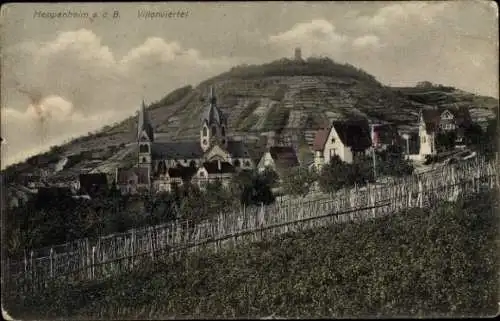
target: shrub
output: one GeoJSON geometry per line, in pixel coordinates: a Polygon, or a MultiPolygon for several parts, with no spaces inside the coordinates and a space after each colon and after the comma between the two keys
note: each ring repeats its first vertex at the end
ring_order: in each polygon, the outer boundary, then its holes
{"type": "Polygon", "coordinates": [[[285,194],[300,196],[304,196],[309,193],[312,185],[317,179],[317,177],[314,172],[311,171],[304,167],[301,166],[288,169],[289,170],[284,171],[282,180],[282,186],[285,194]]]}

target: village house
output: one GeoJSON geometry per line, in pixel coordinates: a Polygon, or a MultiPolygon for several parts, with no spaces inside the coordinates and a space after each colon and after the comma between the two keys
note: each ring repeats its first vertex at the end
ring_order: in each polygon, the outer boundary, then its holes
{"type": "Polygon", "coordinates": [[[158,192],[169,192],[173,190],[174,185],[181,186],[187,182],[191,182],[193,177],[196,173],[197,169],[193,166],[186,166],[178,165],[175,167],[167,168],[161,165],[157,178],[153,182],[153,189],[158,192]]]}
{"type": "Polygon", "coordinates": [[[464,107],[447,107],[441,110],[434,108],[423,108],[420,112],[419,137],[420,141],[419,157],[423,158],[428,155],[436,155],[438,151],[438,147],[436,143],[437,136],[441,133],[456,133],[455,147],[461,147],[465,146],[465,134],[467,129],[473,124],[468,109],[464,107]]]}
{"type": "Polygon", "coordinates": [[[204,188],[207,183],[220,182],[222,186],[227,188],[233,176],[236,171],[235,167],[229,162],[225,162],[218,160],[210,162],[204,162],[197,172],[196,177],[197,182],[200,188],[204,188]]]}
{"type": "Polygon", "coordinates": [[[352,163],[362,156],[366,155],[372,144],[371,139],[371,133],[369,125],[366,120],[347,120],[345,121],[334,121],[330,128],[321,129],[317,133],[314,141],[313,148],[315,154],[314,161],[314,165],[318,170],[324,165],[329,163],[331,158],[337,155],[341,160],[347,163],[352,163]]]}
{"type": "Polygon", "coordinates": [[[133,168],[116,168],[116,184],[118,188],[122,194],[134,194],[138,193],[142,191],[147,191],[150,189],[151,179],[150,181],[149,170],[146,168],[135,167],[133,168]]]}
{"type": "Polygon", "coordinates": [[[258,169],[261,173],[267,169],[275,171],[281,179],[283,175],[287,169],[299,166],[299,162],[294,148],[290,146],[271,146],[264,154],[259,162],[257,166],[258,169]]]}

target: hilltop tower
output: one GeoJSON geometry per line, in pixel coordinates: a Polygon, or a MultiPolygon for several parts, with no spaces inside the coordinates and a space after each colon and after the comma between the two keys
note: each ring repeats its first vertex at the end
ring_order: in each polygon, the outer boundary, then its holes
{"type": "Polygon", "coordinates": [[[146,111],[144,100],[143,99],[141,108],[139,112],[138,119],[137,143],[139,148],[138,157],[138,167],[143,167],[151,169],[152,161],[152,145],[154,141],[154,130],[148,115],[146,111]]]}
{"type": "Polygon", "coordinates": [[[200,143],[201,147],[204,152],[214,145],[218,145],[226,149],[228,141],[226,136],[227,132],[227,120],[217,105],[217,99],[216,99],[213,87],[210,88],[209,102],[202,116],[200,134],[200,143]]]}
{"type": "Polygon", "coordinates": [[[300,61],[302,61],[302,58],[301,49],[302,48],[298,47],[296,48],[295,49],[294,56],[295,60],[300,61]]]}

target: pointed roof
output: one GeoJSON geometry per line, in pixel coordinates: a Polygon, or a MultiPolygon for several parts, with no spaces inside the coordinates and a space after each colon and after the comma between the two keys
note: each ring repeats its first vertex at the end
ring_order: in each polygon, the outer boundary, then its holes
{"type": "Polygon", "coordinates": [[[323,151],[324,149],[325,144],[330,132],[330,130],[326,128],[322,128],[316,132],[315,138],[313,144],[313,150],[318,151],[323,151]]]}
{"type": "Polygon", "coordinates": [[[139,140],[142,132],[145,131],[151,141],[155,140],[154,139],[154,134],[153,127],[149,118],[149,115],[147,114],[145,104],[143,99],[142,103],[141,108],[139,112],[138,119],[138,125],[137,140],[139,140]]]}
{"type": "Polygon", "coordinates": [[[225,119],[223,114],[216,104],[216,99],[213,87],[210,87],[209,103],[205,109],[202,116],[201,122],[207,121],[208,124],[217,124],[219,125],[223,123],[225,119]]]}

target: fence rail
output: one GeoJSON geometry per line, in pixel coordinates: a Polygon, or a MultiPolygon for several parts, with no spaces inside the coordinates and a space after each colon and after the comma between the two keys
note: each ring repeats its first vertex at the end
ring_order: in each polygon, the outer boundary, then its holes
{"type": "Polygon", "coordinates": [[[82,280],[99,279],[131,270],[143,261],[144,256],[148,256],[153,260],[165,254],[204,250],[218,250],[223,247],[241,243],[261,240],[275,235],[307,228],[352,221],[363,221],[391,214],[407,208],[426,206],[438,200],[453,200],[483,189],[490,189],[498,185],[497,171],[494,162],[477,161],[468,163],[446,167],[431,173],[425,173],[397,179],[383,186],[369,185],[365,188],[344,189],[321,200],[280,202],[272,205],[246,209],[236,212],[221,213],[213,220],[194,225],[189,221],[177,222],[133,230],[123,233],[104,236],[94,241],[84,239],[61,245],[30,252],[24,256],[24,260],[8,262],[5,279],[9,289],[23,290],[35,290],[45,286],[48,281],[64,277],[69,280],[82,280]],[[35,253],[44,255],[38,258],[35,253]]]}

